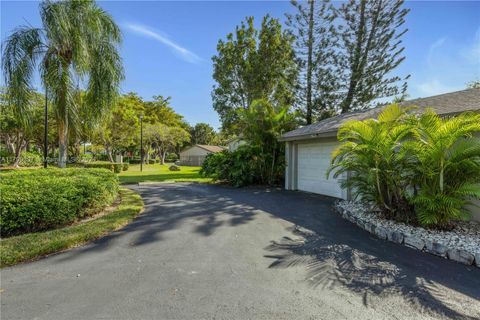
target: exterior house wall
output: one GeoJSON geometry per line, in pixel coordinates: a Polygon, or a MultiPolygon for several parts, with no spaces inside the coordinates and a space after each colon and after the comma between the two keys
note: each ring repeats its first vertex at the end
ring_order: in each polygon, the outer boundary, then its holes
{"type": "Polygon", "coordinates": [[[339,185],[339,181],[342,177],[335,179],[332,175],[327,179],[326,174],[331,158],[331,152],[339,145],[335,137],[329,137],[327,138],[311,139],[295,141],[290,141],[286,143],[285,154],[286,159],[285,178],[285,188],[288,190],[300,190],[329,195],[335,195],[346,200],[348,196],[347,190],[342,190],[339,185]],[[319,164],[318,170],[310,168],[317,160],[319,164]],[[308,163],[309,168],[303,168],[308,163]]]}
{"type": "Polygon", "coordinates": [[[201,166],[207,155],[211,153],[211,152],[197,146],[194,146],[181,152],[180,153],[180,165],[189,166],[201,166]]]}

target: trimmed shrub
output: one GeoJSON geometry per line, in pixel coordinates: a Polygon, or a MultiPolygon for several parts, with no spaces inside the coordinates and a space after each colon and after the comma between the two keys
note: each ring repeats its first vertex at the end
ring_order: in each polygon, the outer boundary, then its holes
{"type": "Polygon", "coordinates": [[[172,165],[169,167],[169,171],[179,171],[181,170],[179,166],[175,165],[172,165]]]}
{"type": "Polygon", "coordinates": [[[177,161],[178,159],[178,155],[175,153],[168,153],[165,159],[165,163],[166,162],[172,163],[177,161]]]}
{"type": "Polygon", "coordinates": [[[234,152],[225,151],[208,155],[203,163],[200,174],[205,177],[210,177],[215,180],[227,182],[227,183],[237,187],[254,184],[262,184],[261,168],[259,168],[260,161],[258,160],[260,152],[257,148],[247,145],[245,145],[240,147],[234,152]]]}
{"type": "Polygon", "coordinates": [[[41,155],[37,153],[33,152],[22,151],[20,155],[20,159],[19,164],[20,167],[30,167],[41,166],[43,161],[41,155]]]}
{"type": "Polygon", "coordinates": [[[124,161],[122,168],[123,171],[127,171],[129,168],[129,163],[125,162],[124,161]]]}
{"type": "Polygon", "coordinates": [[[0,209],[0,226],[3,236],[9,236],[18,234],[45,230],[70,224],[79,219],[92,215],[113,202],[118,192],[118,177],[110,171],[103,169],[70,168],[64,169],[51,168],[49,169],[15,170],[1,173],[0,187],[2,194],[2,205],[0,209]]]}
{"type": "Polygon", "coordinates": [[[96,161],[97,162],[93,162],[85,163],[81,164],[82,167],[87,168],[100,168],[107,169],[116,173],[120,173],[122,171],[123,165],[122,163],[116,163],[96,161]]]}

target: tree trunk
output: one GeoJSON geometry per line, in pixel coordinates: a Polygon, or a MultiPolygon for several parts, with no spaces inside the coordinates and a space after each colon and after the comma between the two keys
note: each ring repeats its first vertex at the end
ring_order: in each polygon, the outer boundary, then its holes
{"type": "Polygon", "coordinates": [[[356,35],[356,43],[355,47],[353,60],[351,68],[351,74],[348,89],[347,95],[342,103],[341,108],[341,113],[345,113],[350,111],[353,100],[357,88],[358,80],[362,77],[361,72],[359,69],[362,56],[362,45],[364,42],[366,23],[365,10],[366,4],[366,0],[361,0],[360,9],[360,14],[358,31],[356,35]]]}
{"type": "Polygon", "coordinates": [[[308,48],[307,67],[307,71],[306,104],[306,123],[307,125],[312,123],[312,84],[313,62],[313,39],[314,17],[314,0],[309,0],[310,7],[309,12],[308,40],[308,48]]]}
{"type": "Polygon", "coordinates": [[[163,151],[161,155],[161,164],[163,165],[165,164],[165,160],[167,152],[165,151],[163,151]]]}
{"type": "Polygon", "coordinates": [[[58,125],[59,147],[59,151],[58,166],[61,168],[65,168],[67,163],[68,149],[68,125],[60,121],[58,121],[58,125]]]}
{"type": "Polygon", "coordinates": [[[17,145],[15,146],[14,153],[15,159],[13,165],[13,167],[18,167],[19,165],[21,152],[25,149],[26,145],[26,141],[22,140],[24,141],[19,141],[17,145]]]}

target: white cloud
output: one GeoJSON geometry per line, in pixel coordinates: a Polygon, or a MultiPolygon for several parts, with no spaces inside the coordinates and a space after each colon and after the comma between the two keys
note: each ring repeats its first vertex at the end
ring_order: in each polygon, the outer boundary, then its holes
{"type": "Polygon", "coordinates": [[[124,26],[131,31],[153,39],[172,49],[179,56],[186,61],[190,63],[199,63],[202,59],[194,53],[174,42],[164,35],[147,26],[142,25],[138,24],[134,24],[129,23],[124,26]]]}
{"type": "Polygon", "coordinates": [[[429,80],[419,84],[417,87],[417,89],[421,96],[431,96],[449,92],[460,90],[462,89],[462,87],[446,85],[435,78],[429,80]]]}
{"type": "Polygon", "coordinates": [[[480,68],[480,27],[479,27],[476,32],[471,46],[466,47],[463,51],[462,54],[467,60],[475,65],[479,68],[480,68]]]}
{"type": "Polygon", "coordinates": [[[446,37],[442,37],[431,44],[428,51],[427,60],[428,65],[431,66],[433,65],[435,60],[436,56],[435,56],[438,50],[437,49],[441,47],[446,41],[446,37]]]}

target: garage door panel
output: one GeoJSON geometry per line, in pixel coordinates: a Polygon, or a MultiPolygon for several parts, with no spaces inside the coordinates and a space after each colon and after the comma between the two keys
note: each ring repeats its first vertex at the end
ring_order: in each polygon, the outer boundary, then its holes
{"type": "Polygon", "coordinates": [[[331,175],[327,180],[326,173],[330,165],[332,151],[339,145],[335,142],[331,142],[329,143],[322,143],[300,144],[298,146],[297,188],[300,190],[341,198],[345,198],[345,193],[340,186],[340,182],[339,179],[334,179],[331,175]]]}

